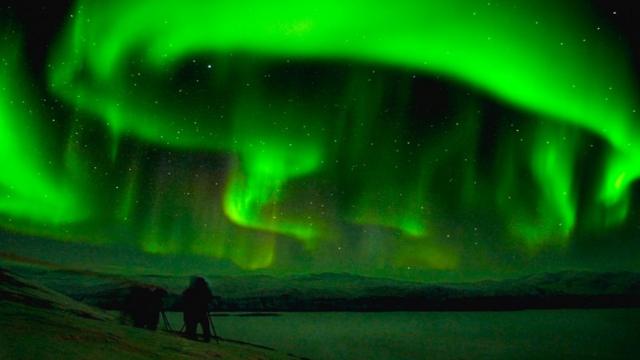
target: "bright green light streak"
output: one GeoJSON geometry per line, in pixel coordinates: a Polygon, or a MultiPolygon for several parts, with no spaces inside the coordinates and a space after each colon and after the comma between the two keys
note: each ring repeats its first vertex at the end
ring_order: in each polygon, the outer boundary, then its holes
{"type": "Polygon", "coordinates": [[[629,65],[614,44],[592,27],[587,13],[569,5],[519,2],[517,6],[503,6],[475,0],[442,2],[405,0],[392,2],[336,1],[313,2],[281,1],[209,2],[164,0],[129,2],[81,2],[70,31],[72,35],[62,48],[51,80],[58,87],[75,81],[73,75],[86,66],[90,72],[89,85],[112,81],[134,51],[142,51],[150,65],[164,67],[188,54],[205,51],[221,52],[246,50],[269,55],[332,58],[351,58],[373,61],[446,74],[477,86],[518,105],[576,123],[604,136],[617,146],[625,146],[630,138],[627,130],[634,130],[630,117],[635,94],[629,80],[629,65]]]}
{"type": "Polygon", "coordinates": [[[57,224],[75,221],[84,218],[87,214],[80,201],[78,190],[72,183],[63,178],[59,178],[53,170],[53,163],[48,159],[46,146],[44,140],[45,136],[41,133],[39,111],[34,105],[35,103],[26,90],[27,81],[22,77],[23,70],[19,67],[22,61],[19,55],[20,48],[12,38],[8,43],[3,43],[0,48],[0,159],[0,212],[19,220],[34,220],[41,223],[57,224]]]}
{"type": "Polygon", "coordinates": [[[575,131],[564,131],[559,127],[541,127],[536,136],[532,153],[532,170],[539,186],[539,194],[536,217],[538,221],[529,225],[521,225],[517,230],[521,232],[530,243],[544,239],[566,240],[573,229],[576,218],[576,207],[575,196],[573,187],[575,159],[579,144],[575,138],[575,131]]]}

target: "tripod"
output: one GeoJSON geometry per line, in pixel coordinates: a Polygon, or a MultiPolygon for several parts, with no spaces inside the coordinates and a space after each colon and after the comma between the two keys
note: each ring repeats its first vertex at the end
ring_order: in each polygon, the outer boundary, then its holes
{"type": "MultiPolygon", "coordinates": [[[[213,316],[212,312],[207,312],[207,316],[208,316],[210,330],[212,335],[216,341],[217,344],[219,344],[219,339],[220,339],[217,333],[213,320],[213,316]]],[[[183,324],[183,325],[179,332],[183,334],[186,330],[186,324],[183,324]]]]}
{"type": "Polygon", "coordinates": [[[209,323],[211,330],[211,332],[216,341],[217,344],[219,344],[219,338],[217,334],[213,320],[213,315],[210,311],[206,314],[208,315],[209,323]]]}
{"type": "Polygon", "coordinates": [[[164,310],[161,310],[161,315],[163,322],[163,324],[165,328],[165,330],[169,331],[173,331],[173,330],[167,318],[166,314],[164,310]]]}

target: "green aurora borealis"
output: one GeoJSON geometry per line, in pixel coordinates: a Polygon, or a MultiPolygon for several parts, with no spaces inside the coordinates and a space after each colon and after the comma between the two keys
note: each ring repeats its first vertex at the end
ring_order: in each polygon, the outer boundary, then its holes
{"type": "Polygon", "coordinates": [[[559,269],[576,263],[585,248],[597,249],[607,241],[631,258],[624,267],[638,269],[636,181],[640,176],[640,127],[638,123],[637,76],[627,43],[583,1],[332,1],[199,1],[193,0],[79,1],[72,5],[47,48],[40,83],[29,62],[22,25],[7,18],[0,29],[0,226],[10,233],[107,246],[127,245],[152,254],[189,254],[231,261],[244,269],[342,270],[383,273],[389,269],[470,270],[500,269],[543,259],[559,269]]]}

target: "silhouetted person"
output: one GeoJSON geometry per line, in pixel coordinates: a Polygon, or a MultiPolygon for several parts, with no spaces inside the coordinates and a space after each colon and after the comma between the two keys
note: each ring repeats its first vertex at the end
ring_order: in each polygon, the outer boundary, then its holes
{"type": "Polygon", "coordinates": [[[145,328],[151,330],[156,330],[159,320],[160,313],[163,308],[163,299],[167,292],[166,290],[157,287],[139,286],[134,286],[131,289],[127,302],[126,310],[132,318],[134,327],[145,328]]]}
{"type": "Polygon", "coordinates": [[[208,312],[209,310],[209,304],[212,300],[213,296],[205,279],[201,277],[193,278],[189,287],[182,293],[182,303],[184,315],[185,330],[188,338],[196,340],[196,335],[197,325],[200,324],[203,332],[204,342],[210,341],[211,335],[208,312]]]}
{"type": "Polygon", "coordinates": [[[131,318],[134,326],[140,328],[144,328],[146,323],[145,316],[145,308],[149,298],[148,289],[144,287],[140,286],[135,286],[130,288],[130,292],[129,296],[127,300],[126,311],[131,318]]]}
{"type": "Polygon", "coordinates": [[[163,310],[163,298],[168,294],[166,290],[161,288],[155,287],[150,290],[148,307],[146,311],[146,318],[145,322],[146,324],[146,328],[152,330],[156,330],[158,325],[160,314],[163,310]]]}

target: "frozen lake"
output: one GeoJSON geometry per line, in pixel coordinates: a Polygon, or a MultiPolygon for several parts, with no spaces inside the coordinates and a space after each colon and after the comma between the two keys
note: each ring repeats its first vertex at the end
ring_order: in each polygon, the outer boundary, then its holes
{"type": "MultiPolygon", "coordinates": [[[[540,310],[505,312],[394,312],[372,313],[335,312],[319,313],[282,313],[278,316],[214,316],[216,330],[221,337],[240,340],[270,347],[313,359],[510,359],[543,358],[547,359],[590,358],[607,359],[640,358],[640,309],[610,309],[604,310],[540,310]]],[[[179,329],[182,325],[182,313],[168,313],[172,327],[179,329]]]]}

